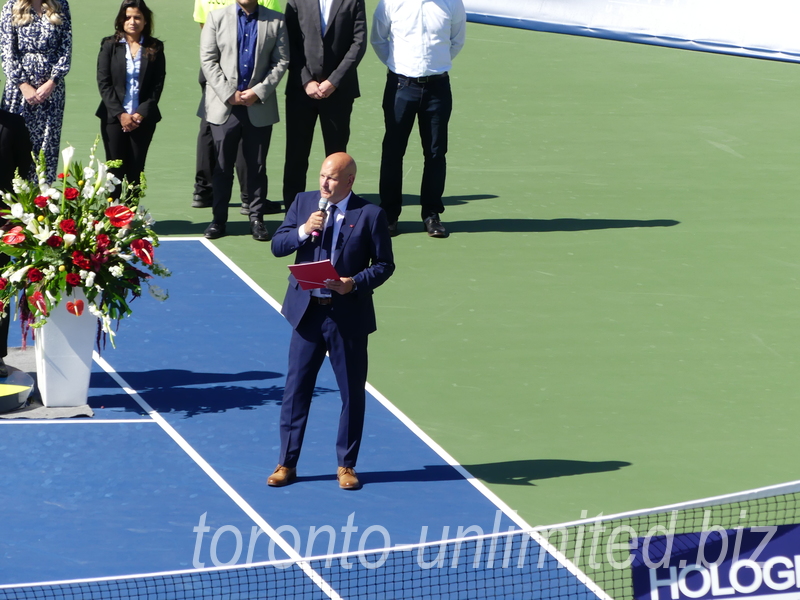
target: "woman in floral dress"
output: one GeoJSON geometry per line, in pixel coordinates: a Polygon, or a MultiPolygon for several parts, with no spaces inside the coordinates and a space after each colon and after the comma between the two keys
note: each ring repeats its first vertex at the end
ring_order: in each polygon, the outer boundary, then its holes
{"type": "Polygon", "coordinates": [[[0,48],[6,81],[2,99],[2,108],[10,112],[22,115],[29,130],[34,152],[44,151],[47,167],[47,176],[49,183],[55,179],[58,160],[62,123],[65,104],[65,88],[64,79],[70,68],[72,44],[71,18],[67,0],[7,0],[0,16],[0,48]]]}

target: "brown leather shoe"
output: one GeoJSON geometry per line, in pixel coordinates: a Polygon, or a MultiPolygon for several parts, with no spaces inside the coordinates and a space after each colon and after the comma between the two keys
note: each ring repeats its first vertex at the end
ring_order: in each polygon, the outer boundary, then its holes
{"type": "Polygon", "coordinates": [[[350,490],[356,490],[361,488],[361,484],[354,469],[349,467],[338,467],[337,474],[337,478],[340,488],[350,490]]]}
{"type": "Polygon", "coordinates": [[[269,486],[276,487],[282,487],[289,484],[296,479],[296,468],[291,468],[280,465],[278,465],[272,475],[268,478],[267,483],[269,486]]]}

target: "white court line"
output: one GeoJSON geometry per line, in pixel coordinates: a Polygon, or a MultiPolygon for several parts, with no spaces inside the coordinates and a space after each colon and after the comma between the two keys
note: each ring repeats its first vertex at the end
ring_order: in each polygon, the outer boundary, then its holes
{"type": "MultiPolygon", "coordinates": [[[[418,426],[368,382],[365,389],[375,397],[378,401],[427,445],[509,518],[522,529],[529,530],[534,529],[484,484],[471,474],[418,426]]],[[[531,531],[532,538],[582,583],[602,600],[613,600],[578,567],[537,532],[531,531]]],[[[208,248],[246,284],[277,311],[281,312],[281,305],[264,290],[226,255],[209,241],[204,238],[200,241],[208,248]]]]}
{"type": "Polygon", "coordinates": [[[46,420],[18,418],[12,419],[0,419],[0,425],[6,425],[13,424],[17,425],[30,424],[47,424],[60,425],[83,424],[98,424],[121,423],[127,424],[156,423],[151,419],[96,419],[80,417],[66,419],[50,419],[46,420]]]}
{"type": "Polygon", "coordinates": [[[194,448],[155,410],[115,371],[112,366],[95,351],[92,358],[101,368],[117,382],[119,386],[147,412],[154,421],[158,423],[161,427],[218,486],[293,560],[326,595],[333,600],[342,600],[329,584],[304,560],[302,556],[277,533],[267,522],[194,448]]]}

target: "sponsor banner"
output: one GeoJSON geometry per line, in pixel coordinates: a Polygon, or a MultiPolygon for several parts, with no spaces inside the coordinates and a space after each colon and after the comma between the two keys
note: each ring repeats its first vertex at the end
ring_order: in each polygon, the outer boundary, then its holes
{"type": "Polygon", "coordinates": [[[793,62],[800,62],[800,37],[796,32],[800,17],[800,3],[795,0],[644,0],[464,0],[469,21],[543,31],[587,36],[793,62]]]}
{"type": "Polygon", "coordinates": [[[718,527],[698,533],[651,536],[633,539],[631,548],[633,596],[637,600],[800,600],[800,525],[786,525],[745,528],[726,530],[718,527]]]}

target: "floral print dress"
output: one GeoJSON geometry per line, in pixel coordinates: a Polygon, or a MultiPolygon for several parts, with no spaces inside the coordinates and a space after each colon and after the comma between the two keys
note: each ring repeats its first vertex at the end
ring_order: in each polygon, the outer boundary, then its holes
{"type": "Polygon", "coordinates": [[[6,80],[1,107],[10,112],[22,115],[29,131],[34,152],[44,151],[47,168],[47,176],[49,183],[55,180],[59,151],[62,123],[65,105],[65,88],[64,79],[70,69],[72,44],[71,17],[67,0],[60,0],[62,24],[54,25],[44,16],[38,16],[32,8],[33,20],[24,26],[12,26],[12,9],[18,0],[7,0],[0,16],[0,51],[6,80]],[[19,87],[20,83],[28,83],[36,89],[50,79],[56,84],[51,96],[43,103],[36,105],[27,104],[19,87]]]}

